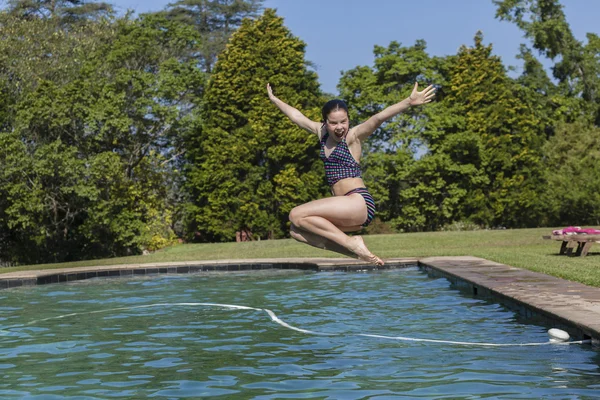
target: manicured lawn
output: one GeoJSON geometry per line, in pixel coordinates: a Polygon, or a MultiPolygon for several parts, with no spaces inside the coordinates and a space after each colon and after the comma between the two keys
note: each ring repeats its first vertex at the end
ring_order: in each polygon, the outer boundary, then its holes
{"type": "MultiPolygon", "coordinates": [[[[552,228],[456,232],[437,232],[365,236],[365,241],[372,252],[383,258],[441,256],[463,256],[467,255],[481,257],[492,261],[547,274],[593,286],[600,287],[600,244],[594,245],[586,257],[574,257],[558,256],[560,242],[541,239],[543,235],[550,234],[552,228]]],[[[137,256],[68,263],[13,267],[0,269],[0,273],[23,270],[59,268],[85,266],[147,263],[155,262],[238,259],[301,257],[342,257],[336,254],[298,243],[290,239],[283,240],[262,241],[239,243],[189,244],[179,245],[159,251],[147,256],[137,256]]]]}

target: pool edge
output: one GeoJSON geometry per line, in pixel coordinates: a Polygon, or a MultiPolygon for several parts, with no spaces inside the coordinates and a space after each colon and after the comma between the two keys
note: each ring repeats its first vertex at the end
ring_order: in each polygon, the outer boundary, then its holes
{"type": "Polygon", "coordinates": [[[547,326],[566,330],[574,340],[591,339],[594,346],[600,346],[600,288],[593,287],[544,274],[522,269],[476,257],[466,256],[462,257],[431,257],[419,259],[418,265],[431,276],[444,277],[460,290],[479,298],[490,299],[515,311],[522,317],[540,322],[547,326]]]}

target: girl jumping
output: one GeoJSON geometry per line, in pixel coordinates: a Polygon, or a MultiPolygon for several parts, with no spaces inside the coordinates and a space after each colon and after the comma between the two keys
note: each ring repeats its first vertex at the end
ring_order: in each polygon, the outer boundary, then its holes
{"type": "Polygon", "coordinates": [[[435,95],[435,88],[431,85],[419,92],[416,82],[410,96],[400,102],[386,108],[359,125],[350,128],[347,105],[341,100],[331,100],[322,107],[322,122],[312,121],[295,108],[287,104],[275,96],[269,84],[267,88],[269,99],[297,126],[317,135],[321,145],[320,158],[324,161],[326,178],[334,196],[308,202],[292,209],[289,215],[291,223],[291,236],[298,241],[323,249],[329,250],[378,265],[384,265],[383,261],[368,250],[361,236],[349,236],[345,233],[360,230],[371,222],[375,214],[375,204],[362,179],[360,161],[362,145],[382,123],[412,106],[416,106],[429,103],[435,95]]]}

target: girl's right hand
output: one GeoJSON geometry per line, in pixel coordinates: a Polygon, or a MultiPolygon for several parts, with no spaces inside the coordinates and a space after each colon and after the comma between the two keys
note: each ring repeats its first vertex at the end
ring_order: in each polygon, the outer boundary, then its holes
{"type": "Polygon", "coordinates": [[[413,106],[425,104],[431,102],[435,96],[436,91],[434,86],[430,85],[422,91],[418,92],[418,84],[416,81],[413,90],[409,98],[409,105],[413,106]]]}

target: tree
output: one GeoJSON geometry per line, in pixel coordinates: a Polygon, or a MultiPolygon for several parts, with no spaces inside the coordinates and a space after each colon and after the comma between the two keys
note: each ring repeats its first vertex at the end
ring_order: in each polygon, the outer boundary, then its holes
{"type": "Polygon", "coordinates": [[[561,95],[580,100],[576,102],[569,102],[561,101],[560,106],[562,116],[566,116],[566,121],[570,122],[583,119],[600,127],[600,64],[597,59],[600,52],[600,39],[596,34],[588,33],[587,37],[588,43],[584,45],[573,36],[559,0],[493,0],[497,7],[496,17],[516,23],[519,28],[524,31],[526,37],[532,40],[534,49],[538,50],[542,55],[552,60],[559,59],[552,68],[554,76],[557,80],[561,95]]]}
{"type": "Polygon", "coordinates": [[[174,20],[194,27],[200,35],[200,41],[201,45],[199,57],[202,68],[208,73],[212,71],[217,55],[223,51],[230,36],[241,24],[244,18],[255,18],[262,7],[263,0],[179,0],[169,5],[165,15],[174,20]]]}
{"type": "Polygon", "coordinates": [[[546,179],[544,194],[544,200],[548,207],[547,217],[544,222],[548,225],[553,226],[588,225],[600,225],[600,127],[591,127],[583,122],[579,123],[559,125],[555,135],[548,140],[544,147],[546,179]]]}
{"type": "Polygon", "coordinates": [[[83,0],[8,0],[8,10],[10,14],[20,19],[28,20],[35,19],[53,19],[63,24],[69,25],[94,19],[96,20],[113,14],[113,9],[111,5],[107,3],[83,0]]]}
{"type": "Polygon", "coordinates": [[[190,167],[187,173],[188,190],[193,194],[190,212],[194,226],[204,240],[234,240],[237,231],[251,232],[253,238],[277,238],[287,234],[287,215],[293,206],[315,198],[326,191],[322,164],[318,158],[318,142],[314,136],[299,129],[281,115],[278,109],[271,104],[266,93],[266,83],[270,82],[278,95],[313,118],[319,118],[318,105],[322,102],[315,73],[307,70],[304,55],[305,44],[293,36],[273,10],[268,9],[257,21],[244,20],[240,29],[233,34],[224,52],[220,55],[206,90],[202,125],[188,143],[190,167]]]}
{"type": "Polygon", "coordinates": [[[28,151],[27,147],[16,134],[0,134],[0,143],[2,150],[0,157],[1,172],[0,179],[0,193],[3,199],[0,217],[0,225],[11,239],[1,251],[0,255],[2,259],[22,262],[59,261],[70,260],[73,255],[78,255],[80,245],[65,249],[64,243],[73,243],[74,232],[70,229],[75,227],[85,213],[89,198],[94,189],[85,179],[85,167],[84,160],[79,159],[75,148],[63,146],[59,141],[39,147],[33,152],[28,151]]]}
{"type": "Polygon", "coordinates": [[[196,40],[192,31],[156,15],[148,15],[140,20],[132,22],[125,19],[118,21],[114,27],[118,33],[109,44],[103,46],[91,54],[78,75],[66,83],[38,79],[38,86],[18,104],[15,125],[21,134],[36,143],[51,142],[59,138],[65,143],[76,147],[85,154],[113,151],[122,156],[128,177],[132,177],[132,171],[152,150],[175,162],[182,151],[182,135],[189,118],[202,95],[204,76],[195,66],[193,61],[178,58],[195,46],[196,40]]]}
{"type": "Polygon", "coordinates": [[[73,26],[67,30],[59,27],[51,19],[40,19],[24,20],[4,12],[0,12],[0,92],[4,100],[0,103],[0,129],[11,130],[15,119],[15,105],[26,96],[37,89],[41,82],[49,81],[61,85],[73,81],[80,73],[85,60],[101,46],[113,40],[114,32],[108,20],[90,21],[73,26]]]}
{"type": "MultiPolygon", "coordinates": [[[[27,60],[17,59],[14,64],[24,66],[23,71],[10,69],[12,64],[7,63],[5,81],[13,100],[6,114],[4,140],[7,148],[14,149],[0,161],[4,170],[0,190],[5,197],[0,213],[3,242],[9,245],[9,258],[25,262],[59,261],[136,253],[145,248],[154,249],[174,239],[172,227],[174,210],[173,195],[181,162],[182,138],[195,117],[194,110],[202,94],[204,75],[187,56],[198,42],[192,29],[153,15],[133,21],[126,18],[110,23],[100,22],[112,32],[102,37],[108,40],[100,45],[95,42],[81,53],[74,39],[76,58],[66,50],[59,63],[70,73],[59,77],[42,69],[37,77],[27,60]]],[[[38,32],[45,20],[24,21],[36,29],[24,25],[19,28],[22,33],[38,32]]],[[[63,42],[57,42],[56,49],[70,48],[63,42]]]]}
{"type": "Polygon", "coordinates": [[[450,115],[458,116],[457,120],[442,119],[432,116],[431,128],[426,131],[426,136],[441,137],[440,148],[432,147],[434,153],[450,155],[459,166],[473,169],[473,173],[465,177],[460,186],[465,189],[462,209],[454,218],[460,217],[485,226],[503,226],[514,227],[535,226],[541,214],[541,204],[539,200],[539,191],[541,179],[541,148],[544,138],[543,127],[526,92],[508,77],[500,59],[491,55],[492,47],[482,45],[483,37],[479,32],[475,38],[475,45],[471,48],[462,46],[450,69],[450,77],[445,100],[450,115]]]}
{"type": "Polygon", "coordinates": [[[541,79],[540,67],[528,48],[522,44],[522,53],[526,66],[525,73],[519,79],[530,91],[537,87],[548,87],[547,93],[537,94],[537,108],[543,116],[542,122],[546,127],[548,141],[544,147],[545,182],[544,200],[547,207],[542,223],[554,225],[563,224],[597,224],[598,188],[593,184],[598,180],[597,157],[598,127],[600,123],[600,64],[597,59],[600,54],[600,38],[596,34],[588,33],[586,45],[573,36],[559,0],[495,0],[498,18],[514,22],[532,42],[532,46],[542,55],[554,61],[552,72],[557,84],[548,83],[546,79],[541,79]]]}

